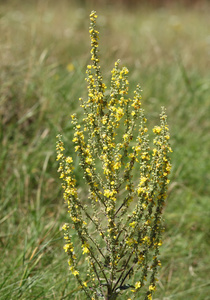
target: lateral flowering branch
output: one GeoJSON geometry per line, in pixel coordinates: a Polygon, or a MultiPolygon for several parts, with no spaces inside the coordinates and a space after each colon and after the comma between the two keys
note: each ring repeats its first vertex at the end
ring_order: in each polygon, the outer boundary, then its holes
{"type": "Polygon", "coordinates": [[[169,132],[166,113],[163,107],[160,117],[160,125],[154,127],[153,132],[155,136],[153,142],[153,149],[150,149],[147,122],[141,102],[141,89],[138,85],[132,98],[128,97],[129,88],[128,71],[126,67],[119,68],[120,61],[116,62],[112,72],[110,90],[104,84],[99,63],[98,48],[98,32],[96,28],[97,13],[93,11],[90,15],[91,64],[87,66],[87,84],[88,94],[87,99],[80,99],[84,114],[83,120],[80,124],[75,114],[72,115],[72,122],[74,126],[74,137],[75,151],[78,155],[84,178],[89,190],[87,199],[79,195],[77,182],[75,177],[72,157],[66,156],[62,137],[58,134],[57,149],[57,159],[60,163],[58,171],[62,180],[63,196],[68,205],[68,210],[70,217],[69,224],[63,225],[65,244],[64,249],[67,253],[70,270],[77,280],[88,299],[115,299],[123,292],[129,295],[129,299],[139,298],[139,292],[144,295],[142,299],[151,300],[156,287],[158,268],[161,264],[159,258],[159,249],[162,243],[161,237],[163,229],[161,221],[171,166],[168,154],[172,151],[169,144],[169,132]],[[134,176],[138,171],[138,177],[134,176]]]}

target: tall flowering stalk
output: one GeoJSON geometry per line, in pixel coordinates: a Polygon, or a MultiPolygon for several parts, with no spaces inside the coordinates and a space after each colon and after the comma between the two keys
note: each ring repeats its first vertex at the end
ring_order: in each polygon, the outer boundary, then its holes
{"type": "Polygon", "coordinates": [[[93,11],[90,16],[91,58],[92,63],[87,66],[87,82],[88,94],[87,99],[80,99],[84,114],[84,119],[79,123],[76,115],[72,115],[72,122],[74,126],[74,136],[73,140],[85,181],[89,189],[88,197],[80,196],[74,172],[72,156],[65,156],[65,147],[59,134],[57,144],[57,159],[60,163],[58,171],[62,180],[63,196],[68,205],[68,210],[70,217],[69,224],[63,225],[65,244],[64,249],[68,256],[68,263],[71,271],[89,300],[102,298],[112,300],[125,293],[128,299],[146,299],[151,300],[156,287],[158,268],[161,264],[159,258],[159,248],[162,244],[161,237],[163,229],[161,222],[161,217],[166,197],[167,186],[169,182],[168,177],[171,167],[168,155],[171,150],[169,143],[169,132],[166,120],[167,116],[163,107],[160,117],[160,125],[154,127],[153,131],[155,135],[153,142],[153,149],[150,149],[147,122],[141,102],[141,89],[138,85],[131,99],[128,95],[129,88],[128,75],[128,69],[119,67],[119,60],[115,64],[112,72],[110,91],[104,84],[99,64],[98,47],[98,32],[96,28],[97,14],[93,11]]]}

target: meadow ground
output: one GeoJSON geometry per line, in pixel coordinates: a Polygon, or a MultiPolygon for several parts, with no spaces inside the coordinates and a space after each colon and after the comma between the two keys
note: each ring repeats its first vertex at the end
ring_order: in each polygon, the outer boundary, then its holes
{"type": "MultiPolygon", "coordinates": [[[[73,134],[69,115],[74,112],[80,113],[78,98],[86,95],[85,70],[90,57],[89,53],[90,47],[88,28],[90,11],[95,7],[63,1],[58,4],[54,1],[9,1],[0,3],[0,116],[0,148],[1,195],[0,204],[0,257],[0,299],[84,299],[84,295],[80,293],[68,271],[67,258],[62,248],[63,242],[61,226],[69,219],[63,201],[58,175],[55,149],[56,135],[62,133],[65,141],[69,143],[69,153],[72,154],[71,141],[73,134]]],[[[158,288],[154,296],[155,300],[205,300],[210,299],[210,230],[210,162],[209,158],[210,142],[209,135],[210,117],[209,95],[210,91],[210,33],[209,4],[198,7],[166,7],[156,8],[136,7],[132,10],[111,5],[96,7],[99,19],[101,66],[107,86],[110,79],[110,71],[118,58],[130,69],[129,78],[132,90],[139,81],[143,89],[143,105],[145,109],[150,129],[157,122],[161,106],[166,106],[171,134],[171,144],[173,149],[171,182],[164,216],[166,229],[163,238],[161,253],[162,266],[159,276],[158,288]]],[[[80,169],[75,167],[79,175],[80,169]]]]}

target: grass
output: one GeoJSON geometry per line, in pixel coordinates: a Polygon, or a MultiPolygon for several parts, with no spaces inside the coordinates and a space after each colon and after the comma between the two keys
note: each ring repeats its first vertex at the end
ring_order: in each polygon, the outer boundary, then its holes
{"type": "MultiPolygon", "coordinates": [[[[60,182],[58,178],[55,145],[56,135],[61,132],[70,146],[73,133],[69,115],[73,112],[80,113],[78,98],[85,95],[85,69],[89,59],[88,16],[93,7],[87,5],[83,7],[67,1],[57,4],[53,1],[32,3],[9,1],[0,3],[0,65],[1,69],[0,100],[0,140],[1,203],[0,228],[1,260],[0,299],[83,299],[84,295],[80,293],[68,271],[67,258],[62,249],[63,244],[61,226],[68,218],[61,194],[60,182]]],[[[167,203],[164,216],[166,229],[161,253],[162,259],[159,287],[153,299],[160,300],[205,300],[210,299],[209,230],[210,221],[209,152],[210,145],[209,138],[209,102],[210,78],[208,55],[210,50],[208,5],[194,8],[171,7],[155,9],[143,7],[132,10],[111,6],[96,6],[99,15],[100,47],[102,69],[107,83],[110,78],[110,71],[115,61],[119,58],[130,70],[130,83],[133,89],[138,81],[143,87],[143,102],[151,129],[157,121],[161,105],[166,105],[172,138],[173,153],[172,158],[173,167],[167,203]]],[[[76,166],[77,177],[81,170],[76,166]]]]}

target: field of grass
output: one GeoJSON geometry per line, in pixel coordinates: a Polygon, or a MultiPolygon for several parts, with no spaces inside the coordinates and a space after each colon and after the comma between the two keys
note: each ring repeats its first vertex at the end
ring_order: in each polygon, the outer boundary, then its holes
{"type": "Polygon", "coordinates": [[[172,158],[173,165],[167,203],[164,214],[166,229],[161,250],[162,267],[159,276],[158,289],[154,296],[154,300],[210,300],[210,161],[209,157],[210,145],[210,67],[210,31],[209,4],[194,8],[172,7],[153,8],[139,7],[132,10],[115,7],[111,4],[107,7],[75,4],[71,1],[10,1],[1,1],[0,6],[0,174],[1,179],[0,200],[0,299],[84,299],[84,294],[80,293],[68,271],[67,258],[63,250],[63,239],[61,228],[64,222],[69,222],[63,199],[58,175],[55,149],[56,135],[60,132],[69,146],[69,153],[72,154],[72,127],[69,115],[74,112],[80,113],[78,98],[86,95],[85,69],[90,57],[89,53],[90,45],[88,29],[90,10],[97,8],[100,37],[100,51],[102,71],[107,85],[110,79],[110,72],[115,61],[119,58],[130,70],[129,77],[132,90],[139,81],[143,90],[143,103],[150,128],[157,123],[161,105],[166,106],[171,134],[172,158]]]}

